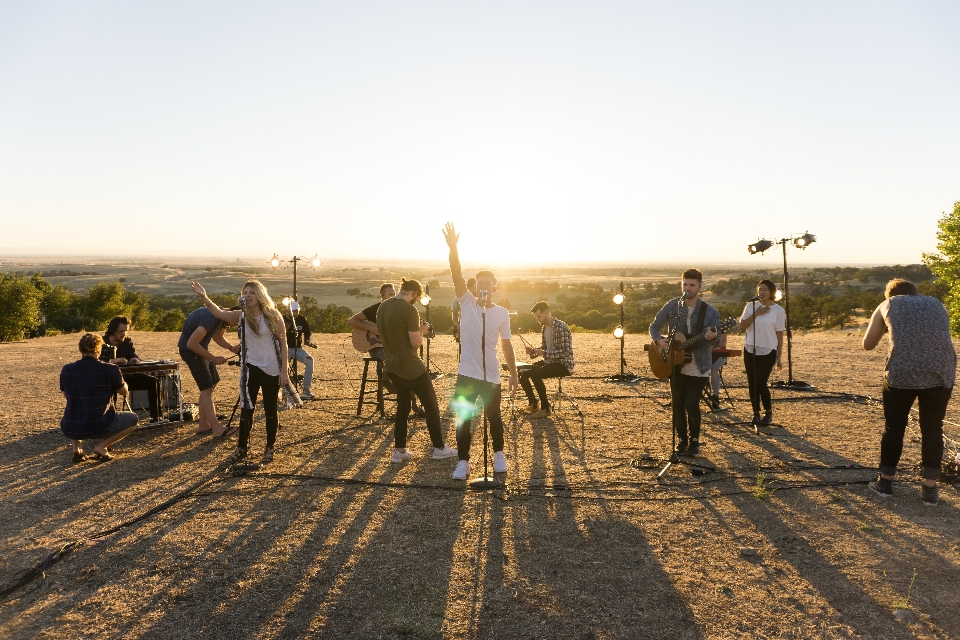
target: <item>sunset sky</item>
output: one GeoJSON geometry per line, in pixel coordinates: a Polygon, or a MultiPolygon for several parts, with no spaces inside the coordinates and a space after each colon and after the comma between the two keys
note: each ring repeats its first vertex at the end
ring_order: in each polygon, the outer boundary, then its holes
{"type": "MultiPolygon", "coordinates": [[[[462,231],[463,256],[471,262],[746,262],[749,242],[811,231],[820,241],[805,252],[791,251],[795,263],[912,263],[936,248],[936,221],[960,196],[960,2],[541,2],[0,2],[0,253],[238,256],[318,254],[323,258],[443,260],[442,223],[451,219],[462,231]]],[[[755,259],[758,267],[780,260],[775,250],[755,259]]]]}

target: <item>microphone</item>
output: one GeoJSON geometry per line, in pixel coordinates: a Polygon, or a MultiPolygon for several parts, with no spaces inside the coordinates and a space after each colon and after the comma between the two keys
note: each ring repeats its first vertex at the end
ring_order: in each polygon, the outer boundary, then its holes
{"type": "Polygon", "coordinates": [[[759,301],[763,298],[759,294],[749,299],[747,302],[754,302],[759,301]]]}
{"type": "Polygon", "coordinates": [[[239,296],[241,297],[238,297],[238,304],[240,307],[244,307],[245,305],[245,299],[243,296],[239,296]]]}
{"type": "Polygon", "coordinates": [[[685,290],[681,298],[683,300],[684,300],[690,297],[690,292],[686,291],[685,290]]]}
{"type": "Polygon", "coordinates": [[[480,295],[480,299],[482,303],[486,304],[488,295],[488,291],[486,290],[481,290],[479,291],[480,295]]]}

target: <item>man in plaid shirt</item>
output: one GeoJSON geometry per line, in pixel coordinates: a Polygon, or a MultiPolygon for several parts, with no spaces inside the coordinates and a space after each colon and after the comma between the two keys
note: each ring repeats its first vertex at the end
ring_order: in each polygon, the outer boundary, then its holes
{"type": "Polygon", "coordinates": [[[552,414],[543,379],[570,376],[574,369],[574,360],[571,333],[567,324],[553,317],[546,301],[539,301],[531,309],[542,327],[542,339],[540,348],[526,347],[528,356],[543,356],[544,360],[534,364],[531,369],[522,371],[519,376],[519,381],[525,392],[529,401],[527,409],[533,419],[545,418],[552,414]],[[533,392],[534,385],[539,397],[539,403],[533,392]]]}

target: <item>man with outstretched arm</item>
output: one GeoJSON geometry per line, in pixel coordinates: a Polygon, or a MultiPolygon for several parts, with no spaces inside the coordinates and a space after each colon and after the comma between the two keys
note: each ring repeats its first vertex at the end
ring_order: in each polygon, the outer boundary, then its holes
{"type": "MultiPolygon", "coordinates": [[[[191,312],[184,323],[178,345],[180,355],[188,367],[199,389],[199,422],[196,434],[209,432],[215,437],[230,435],[236,428],[229,430],[218,421],[213,395],[220,378],[216,367],[227,362],[227,358],[213,355],[208,349],[211,339],[225,349],[239,355],[240,345],[233,345],[223,336],[228,323],[218,319],[205,307],[201,307],[191,312]]],[[[238,306],[230,310],[239,310],[238,306]]]]}
{"type": "Polygon", "coordinates": [[[507,472],[504,452],[504,427],[500,409],[501,397],[500,364],[497,354],[498,341],[510,372],[509,391],[512,396],[517,389],[518,379],[514,350],[512,346],[509,315],[506,309],[492,303],[492,296],[496,289],[497,281],[492,271],[482,270],[476,274],[476,283],[479,299],[469,293],[463,276],[457,248],[459,236],[451,222],[446,224],[444,236],[449,248],[449,259],[452,277],[461,313],[460,324],[461,354],[456,385],[452,403],[456,414],[458,454],[459,462],[453,475],[454,479],[465,480],[469,472],[469,454],[471,443],[470,427],[477,398],[482,397],[493,442],[495,472],[507,472]],[[486,330],[484,335],[484,314],[486,330]]]}

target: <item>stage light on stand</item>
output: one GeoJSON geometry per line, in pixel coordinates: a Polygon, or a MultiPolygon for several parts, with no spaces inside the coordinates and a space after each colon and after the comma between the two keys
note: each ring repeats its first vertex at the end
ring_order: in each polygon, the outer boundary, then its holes
{"type": "Polygon", "coordinates": [[[765,239],[761,239],[755,243],[748,246],[748,252],[751,254],[755,254],[759,253],[762,254],[773,246],[774,242],[765,239]]]}
{"type": "Polygon", "coordinates": [[[423,295],[422,295],[419,302],[425,309],[429,306],[431,301],[431,297],[429,295],[425,294],[423,295]]]}
{"type": "MultiPolygon", "coordinates": [[[[277,269],[284,262],[289,262],[293,267],[293,288],[292,301],[298,300],[297,275],[298,262],[308,261],[308,258],[301,256],[294,256],[288,260],[281,260],[276,252],[269,262],[273,269],[277,269]]],[[[315,269],[322,264],[317,254],[309,260],[311,267],[315,269]]]]}
{"type": "Polygon", "coordinates": [[[772,383],[771,387],[785,388],[796,390],[809,390],[813,388],[809,383],[793,379],[792,368],[792,332],[790,322],[789,280],[787,267],[786,248],[787,244],[791,243],[796,247],[802,249],[817,241],[817,236],[806,231],[803,235],[793,236],[774,241],[762,239],[755,243],[747,246],[749,254],[763,253],[775,244],[781,245],[783,258],[783,286],[775,295],[775,301],[786,300],[785,309],[788,364],[788,381],[779,381],[772,383]]]}
{"type": "Polygon", "coordinates": [[[793,239],[793,243],[795,247],[802,249],[806,248],[812,243],[816,242],[816,236],[807,232],[799,237],[793,239]]]}
{"type": "Polygon", "coordinates": [[[270,260],[269,263],[274,269],[278,268],[281,262],[276,252],[270,260]]]}
{"type": "Polygon", "coordinates": [[[292,300],[289,296],[285,296],[281,301],[283,306],[289,307],[292,300]]]}
{"type": "Polygon", "coordinates": [[[317,255],[315,255],[311,260],[311,266],[315,269],[320,267],[321,266],[321,262],[317,255]]]}
{"type": "Polygon", "coordinates": [[[614,337],[620,341],[620,372],[605,379],[606,381],[625,382],[636,382],[639,378],[634,374],[626,371],[625,349],[624,310],[625,303],[624,286],[623,282],[620,282],[619,290],[613,297],[613,302],[619,307],[620,315],[620,322],[613,332],[614,337]]]}

